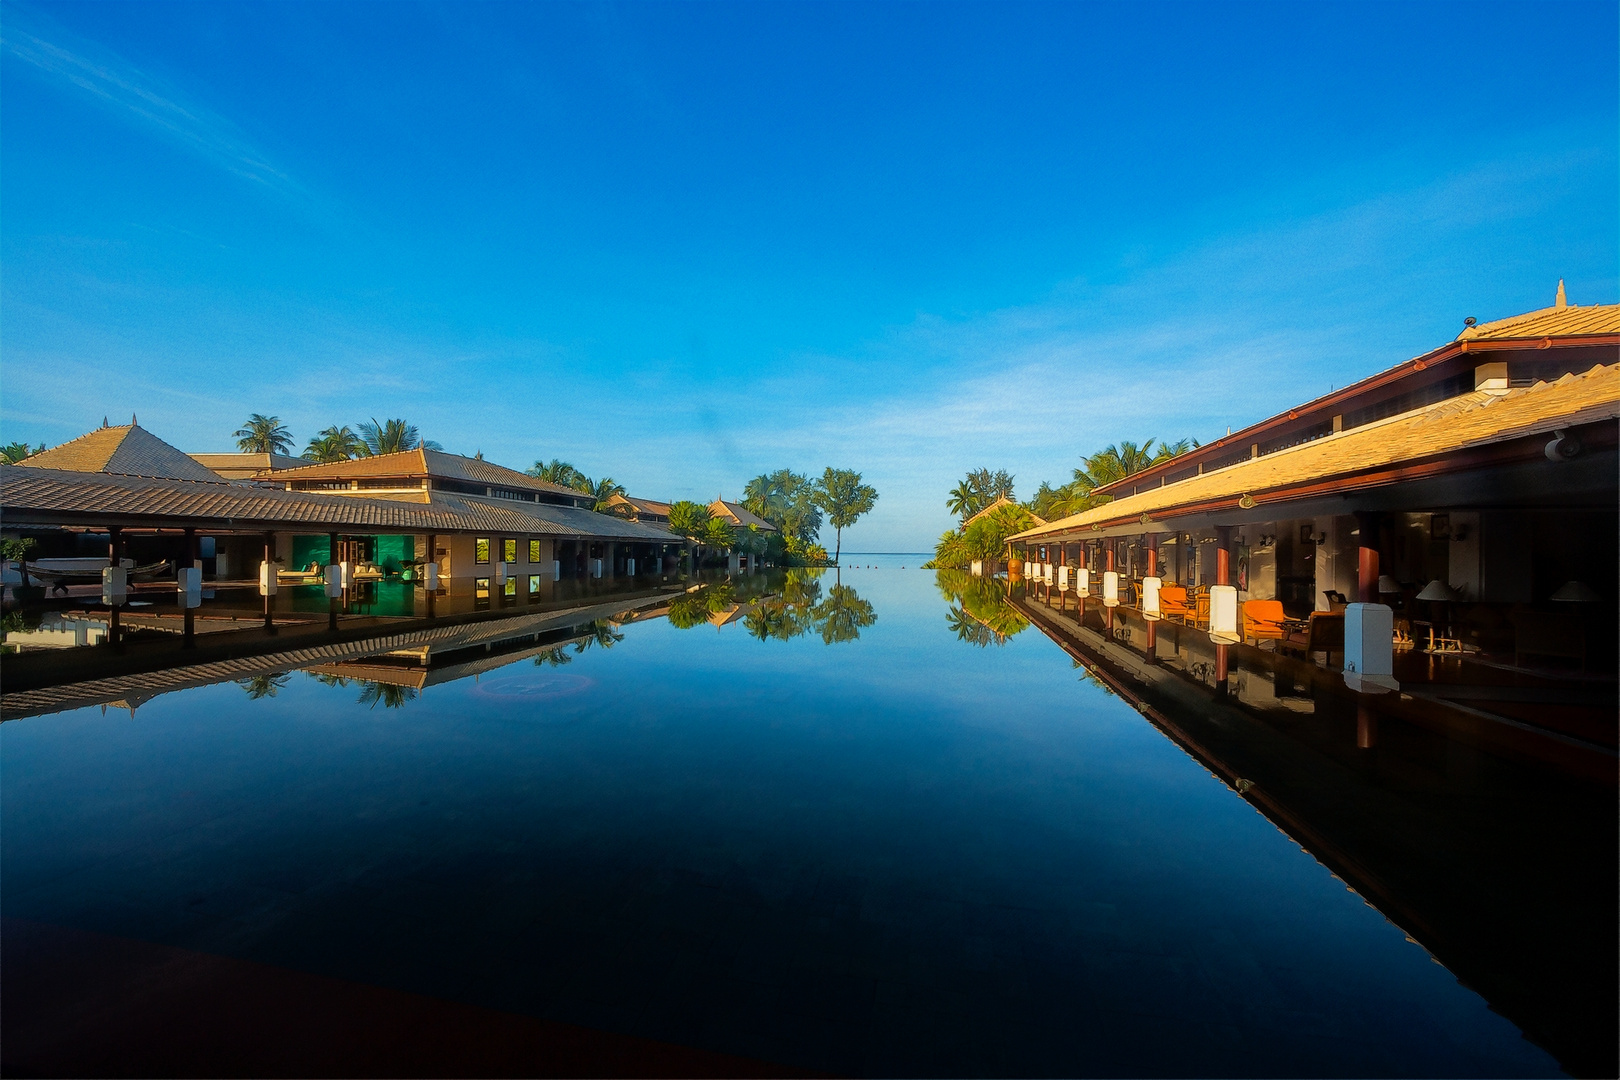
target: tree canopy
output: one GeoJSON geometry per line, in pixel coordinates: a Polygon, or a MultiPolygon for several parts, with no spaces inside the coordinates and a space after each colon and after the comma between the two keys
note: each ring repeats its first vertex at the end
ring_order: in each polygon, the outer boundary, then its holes
{"type": "Polygon", "coordinates": [[[1002,497],[1010,499],[1014,497],[1014,478],[1005,468],[993,472],[987,468],[979,468],[969,473],[948,493],[947,508],[964,522],[1002,497]]]}
{"type": "Polygon", "coordinates": [[[304,456],[320,463],[348,460],[367,455],[369,451],[361,437],[347,426],[334,425],[320,432],[309,440],[304,452],[304,456]]]}
{"type": "Polygon", "coordinates": [[[873,509],[878,498],[876,488],[863,484],[861,474],[852,470],[842,470],[828,467],[816,484],[815,503],[826,512],[828,521],[836,530],[834,563],[841,553],[841,532],[873,509]]]}
{"type": "Polygon", "coordinates": [[[443,450],[442,446],[434,441],[421,439],[418,427],[398,417],[380,422],[373,418],[359,425],[359,435],[369,454],[376,455],[395,453],[416,449],[443,450]]]}

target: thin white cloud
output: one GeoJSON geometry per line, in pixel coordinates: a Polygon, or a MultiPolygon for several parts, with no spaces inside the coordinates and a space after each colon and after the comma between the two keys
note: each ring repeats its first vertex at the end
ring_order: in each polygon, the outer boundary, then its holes
{"type": "Polygon", "coordinates": [[[77,88],[130,122],[156,132],[225,170],[285,194],[301,194],[298,185],[229,120],[188,99],[183,93],[160,78],[94,42],[77,38],[37,13],[8,3],[5,24],[0,30],[0,48],[53,81],[77,88]]]}

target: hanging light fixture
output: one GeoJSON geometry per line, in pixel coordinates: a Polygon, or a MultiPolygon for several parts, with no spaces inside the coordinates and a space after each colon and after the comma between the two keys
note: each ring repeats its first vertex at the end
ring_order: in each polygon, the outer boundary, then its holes
{"type": "Polygon", "coordinates": [[[1108,607],[1114,607],[1119,605],[1119,574],[1114,571],[1105,571],[1103,575],[1103,604],[1108,607]]]}
{"type": "Polygon", "coordinates": [[[1548,598],[1553,601],[1589,603],[1601,601],[1602,597],[1597,591],[1577,580],[1572,580],[1565,583],[1548,598]]]}

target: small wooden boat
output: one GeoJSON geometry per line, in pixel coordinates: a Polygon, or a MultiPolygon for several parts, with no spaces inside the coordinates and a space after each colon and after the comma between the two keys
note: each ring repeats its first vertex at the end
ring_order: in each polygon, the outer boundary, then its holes
{"type": "MultiPolygon", "coordinates": [[[[58,585],[96,583],[102,580],[101,571],[105,564],[93,568],[86,566],[54,567],[31,563],[27,565],[27,574],[43,582],[58,585]]],[[[156,562],[128,568],[128,579],[132,581],[149,581],[172,572],[173,564],[168,559],[156,562]]]]}

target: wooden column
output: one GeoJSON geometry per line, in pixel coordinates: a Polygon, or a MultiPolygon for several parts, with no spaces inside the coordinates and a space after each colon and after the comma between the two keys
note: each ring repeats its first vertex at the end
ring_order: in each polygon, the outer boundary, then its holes
{"type": "Polygon", "coordinates": [[[1382,516],[1375,512],[1357,512],[1359,531],[1358,558],[1358,601],[1362,603],[1379,603],[1378,583],[1380,574],[1379,533],[1382,516]]]}

